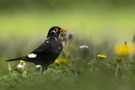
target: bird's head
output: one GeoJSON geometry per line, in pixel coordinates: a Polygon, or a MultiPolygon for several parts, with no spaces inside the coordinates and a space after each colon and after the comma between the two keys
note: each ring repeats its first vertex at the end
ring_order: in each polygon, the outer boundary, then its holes
{"type": "Polygon", "coordinates": [[[53,37],[51,36],[55,37],[59,37],[59,34],[63,32],[66,32],[66,30],[58,26],[54,26],[52,27],[51,27],[48,33],[47,37],[53,37]]]}

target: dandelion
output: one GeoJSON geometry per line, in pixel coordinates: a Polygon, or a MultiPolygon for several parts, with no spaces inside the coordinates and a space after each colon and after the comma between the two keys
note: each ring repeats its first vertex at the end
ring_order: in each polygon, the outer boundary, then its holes
{"type": "Polygon", "coordinates": [[[101,59],[103,59],[107,58],[107,56],[103,54],[97,54],[97,57],[101,59]]]}
{"type": "Polygon", "coordinates": [[[125,60],[121,57],[116,57],[115,60],[119,63],[123,62],[125,60]]]}
{"type": "Polygon", "coordinates": [[[128,43],[125,41],[124,44],[119,44],[115,46],[115,53],[121,55],[128,55],[132,53],[133,51],[133,45],[128,43]]]}
{"type": "Polygon", "coordinates": [[[81,45],[80,47],[81,49],[85,49],[86,48],[87,50],[88,46],[86,45],[81,45]]]}
{"type": "Polygon", "coordinates": [[[17,68],[24,69],[26,65],[25,61],[21,60],[20,59],[19,65],[18,63],[17,68]]]}
{"type": "Polygon", "coordinates": [[[56,58],[55,63],[60,64],[65,64],[65,66],[68,62],[67,59],[61,58],[58,59],[57,60],[56,58]]]}
{"type": "Polygon", "coordinates": [[[124,58],[123,58],[119,56],[114,59],[118,62],[116,66],[115,75],[117,76],[119,71],[121,62],[125,61],[124,60],[124,58]]]}

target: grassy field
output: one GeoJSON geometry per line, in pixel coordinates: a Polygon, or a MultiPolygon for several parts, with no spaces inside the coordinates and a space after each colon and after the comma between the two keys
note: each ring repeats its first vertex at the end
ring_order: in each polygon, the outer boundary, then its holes
{"type": "Polygon", "coordinates": [[[135,13],[133,9],[128,9],[123,9],[113,10],[86,10],[86,9],[63,11],[54,11],[54,12],[43,10],[45,11],[30,11],[4,12],[0,13],[0,60],[1,58],[0,65],[0,90],[36,90],[40,89],[51,90],[83,90],[81,89],[90,90],[134,90],[135,88],[134,83],[135,85],[135,57],[133,37],[135,34],[134,30],[135,28],[134,24],[135,18],[135,13]],[[67,28],[69,33],[74,33],[74,37],[73,40],[69,40],[64,49],[65,57],[61,55],[60,57],[67,61],[69,63],[62,62],[61,64],[53,63],[48,69],[43,74],[40,69],[36,69],[35,65],[26,62],[26,67],[22,69],[17,68],[18,62],[8,63],[4,61],[6,59],[20,56],[28,53],[35,48],[44,41],[46,35],[49,28],[55,25],[61,26],[67,28]],[[119,45],[120,42],[120,46],[115,51],[115,46],[119,45]],[[80,48],[81,45],[85,45],[89,47],[80,48]],[[127,45],[126,47],[125,41],[127,41],[127,45]]]}

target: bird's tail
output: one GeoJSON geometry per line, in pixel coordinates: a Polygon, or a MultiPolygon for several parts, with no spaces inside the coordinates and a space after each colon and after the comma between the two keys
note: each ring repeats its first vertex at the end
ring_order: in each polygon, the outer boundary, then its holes
{"type": "Polygon", "coordinates": [[[20,58],[10,59],[5,61],[14,61],[21,60],[21,56],[20,58]]]}

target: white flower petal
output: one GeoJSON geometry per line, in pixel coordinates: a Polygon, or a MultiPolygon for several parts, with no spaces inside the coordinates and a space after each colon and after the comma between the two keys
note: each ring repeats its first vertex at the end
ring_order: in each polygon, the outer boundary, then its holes
{"type": "Polygon", "coordinates": [[[17,68],[24,68],[24,65],[20,64],[19,65],[18,63],[17,68]]]}
{"type": "Polygon", "coordinates": [[[86,45],[81,45],[80,47],[81,49],[88,48],[88,46],[86,45]]]}
{"type": "Polygon", "coordinates": [[[41,68],[43,66],[39,65],[36,65],[36,68],[41,68]]]}

